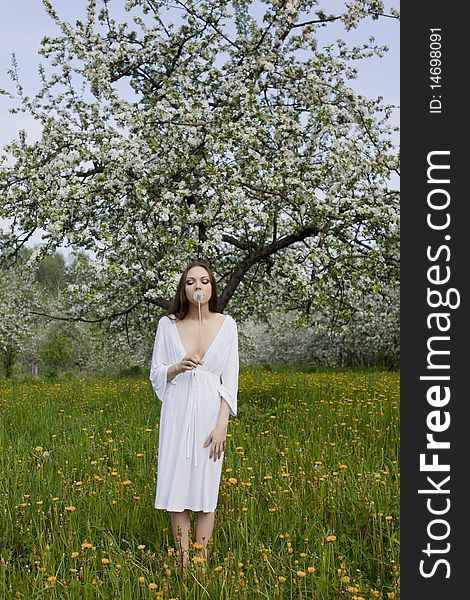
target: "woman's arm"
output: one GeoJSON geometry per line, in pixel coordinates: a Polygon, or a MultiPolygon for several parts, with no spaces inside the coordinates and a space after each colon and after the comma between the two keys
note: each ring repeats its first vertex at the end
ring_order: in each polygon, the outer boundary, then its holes
{"type": "Polygon", "coordinates": [[[171,354],[168,347],[168,325],[166,321],[166,317],[159,319],[156,333],[151,363],[150,378],[153,387],[158,397],[163,401],[168,383],[179,374],[190,369],[194,369],[197,365],[202,363],[197,355],[186,356],[179,362],[170,365],[170,358],[171,354]]]}
{"type": "Polygon", "coordinates": [[[220,427],[226,430],[228,425],[229,418],[230,412],[230,408],[226,401],[222,397],[219,412],[217,423],[216,427],[220,427]]]}
{"type": "Polygon", "coordinates": [[[203,447],[211,446],[209,454],[209,459],[213,458],[214,462],[222,457],[222,455],[225,449],[225,443],[230,412],[230,408],[226,401],[222,398],[221,399],[218,420],[216,425],[207,438],[203,447]]]}
{"type": "Polygon", "coordinates": [[[224,451],[229,418],[230,415],[236,416],[237,408],[238,378],[239,374],[238,336],[236,323],[234,323],[234,327],[228,353],[226,364],[221,376],[221,383],[218,387],[218,391],[220,396],[220,407],[216,426],[212,431],[204,443],[204,447],[211,446],[209,454],[209,459],[213,458],[214,461],[221,458],[224,451]]]}
{"type": "Polygon", "coordinates": [[[225,401],[229,408],[229,414],[236,417],[237,409],[238,381],[239,375],[238,333],[236,324],[234,320],[231,338],[228,349],[226,363],[221,376],[221,382],[218,388],[219,394],[225,401]]]}
{"type": "Polygon", "coordinates": [[[164,318],[161,318],[158,323],[151,362],[150,375],[150,380],[157,396],[162,401],[163,401],[167,388],[167,371],[169,367],[169,362],[167,352],[167,348],[166,331],[164,318]]]}

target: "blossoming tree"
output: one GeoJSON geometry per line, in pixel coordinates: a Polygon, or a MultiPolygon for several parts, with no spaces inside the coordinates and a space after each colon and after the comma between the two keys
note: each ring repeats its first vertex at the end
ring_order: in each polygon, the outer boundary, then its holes
{"type": "Polygon", "coordinates": [[[36,336],[38,328],[37,321],[31,311],[37,308],[39,303],[37,297],[33,279],[31,277],[25,278],[12,269],[6,270],[0,269],[0,374],[11,378],[17,357],[36,346],[36,336]]]}
{"type": "Polygon", "coordinates": [[[234,315],[263,314],[272,307],[301,308],[306,312],[331,300],[347,303],[348,290],[370,290],[397,280],[398,196],[389,184],[398,164],[392,141],[391,109],[379,99],[368,99],[353,91],[354,62],[384,52],[371,40],[351,49],[341,40],[321,48],[317,31],[340,19],[348,31],[365,18],[387,18],[381,0],[352,0],[340,15],[326,14],[316,0],[268,0],[262,4],[241,0],[127,0],[128,23],[114,19],[109,1],[88,0],[86,18],[73,24],[60,20],[51,0],[42,1],[61,32],[57,37],[43,39],[40,51],[49,65],[41,68],[42,88],[34,97],[27,97],[13,70],[20,107],[42,123],[42,139],[30,144],[24,131],[6,147],[7,156],[0,173],[0,216],[12,218],[12,226],[0,233],[4,259],[8,259],[39,228],[46,232],[35,259],[66,243],[95,253],[96,277],[85,285],[69,285],[76,318],[129,318],[151,305],[167,308],[179,273],[187,261],[197,256],[210,259],[218,279],[221,310],[229,304],[234,315]]]}

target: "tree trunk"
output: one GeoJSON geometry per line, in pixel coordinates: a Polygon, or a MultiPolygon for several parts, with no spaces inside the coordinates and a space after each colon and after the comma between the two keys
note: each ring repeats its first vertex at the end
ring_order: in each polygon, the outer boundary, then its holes
{"type": "Polygon", "coordinates": [[[39,375],[39,364],[37,361],[33,361],[31,368],[31,373],[32,377],[37,378],[39,375]]]}
{"type": "Polygon", "coordinates": [[[4,356],[4,363],[5,377],[7,378],[11,378],[13,373],[13,369],[15,357],[15,353],[13,349],[9,348],[8,348],[4,356]]]}

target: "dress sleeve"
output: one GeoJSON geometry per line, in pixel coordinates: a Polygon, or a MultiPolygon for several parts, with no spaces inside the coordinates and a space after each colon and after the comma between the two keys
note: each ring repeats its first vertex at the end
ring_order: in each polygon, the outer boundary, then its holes
{"type": "Polygon", "coordinates": [[[236,322],[234,320],[231,338],[229,342],[229,347],[227,359],[225,366],[221,374],[221,383],[218,387],[218,391],[222,398],[225,399],[230,409],[230,415],[234,417],[237,413],[237,398],[238,388],[239,366],[238,339],[238,334],[236,322]]]}
{"type": "Polygon", "coordinates": [[[171,362],[168,359],[167,344],[168,342],[166,332],[168,331],[163,322],[168,317],[162,317],[158,323],[155,339],[151,363],[150,376],[150,380],[157,396],[162,401],[163,401],[169,382],[167,382],[167,372],[171,362]]]}

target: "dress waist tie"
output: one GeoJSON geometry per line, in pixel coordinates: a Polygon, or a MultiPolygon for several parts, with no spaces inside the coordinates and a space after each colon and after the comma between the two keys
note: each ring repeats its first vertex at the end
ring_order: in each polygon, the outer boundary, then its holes
{"type": "Polygon", "coordinates": [[[190,418],[188,423],[186,439],[186,458],[189,459],[190,457],[191,435],[193,438],[193,446],[194,466],[197,467],[197,420],[198,398],[198,387],[196,379],[197,370],[193,370],[191,374],[191,378],[189,395],[190,411],[190,418]]]}

